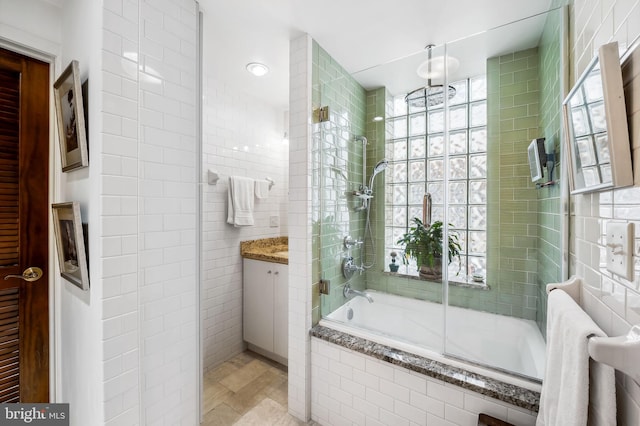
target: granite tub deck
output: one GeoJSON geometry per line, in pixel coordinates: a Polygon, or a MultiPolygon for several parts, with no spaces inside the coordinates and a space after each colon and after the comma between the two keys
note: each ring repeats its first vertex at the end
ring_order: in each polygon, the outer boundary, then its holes
{"type": "Polygon", "coordinates": [[[310,332],[312,336],[366,355],[425,375],[463,388],[528,410],[537,412],[539,408],[540,393],[478,374],[474,373],[436,361],[399,350],[326,327],[318,325],[312,328],[310,332]]]}
{"type": "Polygon", "coordinates": [[[241,256],[244,258],[257,260],[275,263],[288,264],[288,237],[277,237],[275,238],[268,238],[241,242],[240,246],[241,250],[241,256]]]}

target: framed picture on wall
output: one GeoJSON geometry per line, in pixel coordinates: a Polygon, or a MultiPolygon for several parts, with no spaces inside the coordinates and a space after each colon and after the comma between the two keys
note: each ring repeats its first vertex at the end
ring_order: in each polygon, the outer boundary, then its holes
{"type": "Polygon", "coordinates": [[[52,204],[52,208],[55,237],[61,276],[83,290],[88,290],[89,286],[89,281],[87,255],[85,248],[85,234],[82,223],[79,203],[75,202],[68,202],[66,203],[52,204]]]}
{"type": "Polygon", "coordinates": [[[54,84],[54,95],[58,133],[62,160],[62,171],[65,172],[88,166],[88,153],[83,100],[82,87],[80,78],[78,61],[74,60],[67,67],[54,84]]]}

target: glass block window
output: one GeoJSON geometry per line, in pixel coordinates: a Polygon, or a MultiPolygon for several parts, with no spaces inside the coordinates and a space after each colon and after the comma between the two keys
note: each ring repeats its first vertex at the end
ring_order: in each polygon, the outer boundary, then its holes
{"type": "MultiPolygon", "coordinates": [[[[445,116],[442,106],[405,105],[404,94],[394,97],[393,117],[388,121],[392,127],[388,133],[392,138],[386,140],[386,155],[390,162],[390,169],[387,173],[385,239],[386,256],[392,251],[402,252],[403,248],[396,245],[397,240],[407,231],[413,217],[422,218],[422,204],[425,193],[430,193],[432,198],[432,221],[443,220],[445,192],[448,198],[448,220],[451,225],[450,232],[457,234],[462,246],[461,259],[449,265],[449,279],[453,281],[463,281],[473,274],[486,275],[487,132],[487,114],[486,75],[451,83],[456,89],[456,95],[450,99],[448,107],[448,134],[445,141],[445,116]],[[448,174],[448,188],[444,187],[445,172],[448,174]],[[445,147],[449,155],[445,158],[445,147]]],[[[417,275],[416,264],[407,267],[406,273],[417,275]]]]}

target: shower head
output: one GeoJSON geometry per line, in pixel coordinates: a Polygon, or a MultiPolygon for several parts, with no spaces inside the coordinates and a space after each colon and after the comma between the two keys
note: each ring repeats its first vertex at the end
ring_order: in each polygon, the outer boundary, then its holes
{"type": "Polygon", "coordinates": [[[388,159],[384,158],[381,160],[374,166],[370,180],[369,188],[372,189],[375,176],[380,173],[384,171],[388,166],[388,159]]]}
{"type": "Polygon", "coordinates": [[[387,168],[388,164],[388,160],[385,158],[384,158],[381,160],[374,166],[373,171],[373,175],[375,175],[383,171],[387,168]]]}
{"type": "MultiPolygon", "coordinates": [[[[427,69],[425,74],[422,69],[424,64],[418,69],[418,74],[426,76],[427,82],[426,86],[413,90],[405,96],[405,102],[411,107],[416,108],[435,107],[443,104],[446,96],[447,99],[452,99],[456,93],[456,89],[450,85],[446,88],[441,84],[432,84],[431,61],[432,63],[432,48],[436,46],[430,44],[425,47],[428,54],[428,60],[425,62],[427,69]]],[[[443,65],[445,69],[457,62],[454,58],[448,58],[447,63],[443,65]],[[453,62],[449,64],[449,59],[453,62]]]]}

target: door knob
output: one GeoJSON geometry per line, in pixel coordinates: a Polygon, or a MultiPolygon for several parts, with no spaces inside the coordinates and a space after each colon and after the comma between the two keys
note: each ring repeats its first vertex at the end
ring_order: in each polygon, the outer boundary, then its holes
{"type": "Polygon", "coordinates": [[[29,267],[23,271],[22,275],[7,275],[3,278],[6,280],[10,278],[17,278],[21,279],[25,281],[32,282],[39,280],[43,276],[43,272],[41,268],[37,267],[29,267]]]}

